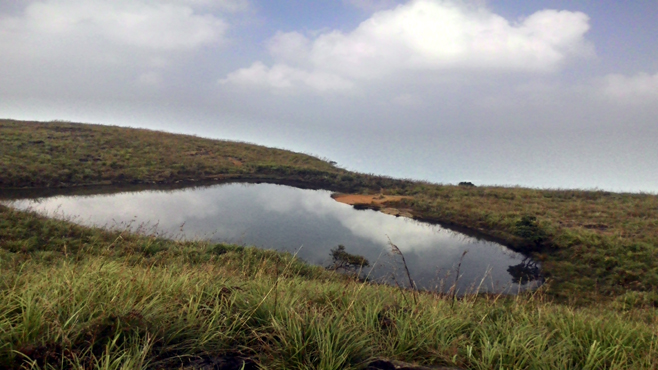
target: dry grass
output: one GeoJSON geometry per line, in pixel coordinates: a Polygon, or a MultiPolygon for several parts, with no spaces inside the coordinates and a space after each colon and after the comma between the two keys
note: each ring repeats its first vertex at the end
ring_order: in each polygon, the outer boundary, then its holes
{"type": "Polygon", "coordinates": [[[110,183],[119,184],[192,182],[197,181],[225,179],[236,177],[275,177],[291,168],[310,172],[340,172],[329,163],[308,155],[243,143],[213,140],[184,135],[178,135],[141,129],[130,129],[118,127],[57,122],[24,122],[0,119],[0,187],[55,187],[110,183]]]}
{"type": "Polygon", "coordinates": [[[479,230],[501,238],[523,250],[536,251],[536,257],[542,261],[544,271],[553,281],[553,291],[567,298],[576,290],[582,299],[584,295],[599,296],[618,296],[630,291],[654,292],[658,287],[658,197],[650,194],[624,194],[598,191],[558,190],[537,190],[533,189],[484,187],[473,188],[428,185],[405,194],[414,194],[414,200],[408,205],[425,218],[438,220],[479,230]],[[535,229],[539,242],[529,242],[527,233],[523,235],[520,223],[524,216],[537,217],[535,229]]]}

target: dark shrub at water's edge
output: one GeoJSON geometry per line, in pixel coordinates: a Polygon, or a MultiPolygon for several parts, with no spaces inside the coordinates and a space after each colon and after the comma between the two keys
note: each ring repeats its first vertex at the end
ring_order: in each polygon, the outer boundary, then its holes
{"type": "Polygon", "coordinates": [[[361,268],[367,267],[371,265],[368,260],[362,256],[348,253],[344,245],[339,245],[335,248],[331,249],[330,254],[332,258],[332,262],[328,269],[333,270],[338,270],[342,269],[346,271],[355,271],[361,268]]]}
{"type": "Polygon", "coordinates": [[[538,247],[546,240],[547,236],[544,230],[541,229],[537,222],[536,216],[524,215],[516,224],[515,234],[538,247]]]}

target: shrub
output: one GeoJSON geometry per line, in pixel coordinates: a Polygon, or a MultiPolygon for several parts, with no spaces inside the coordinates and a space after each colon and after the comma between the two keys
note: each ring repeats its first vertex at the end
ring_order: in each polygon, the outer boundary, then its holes
{"type": "Polygon", "coordinates": [[[539,246],[546,240],[547,236],[544,230],[538,225],[536,217],[528,215],[524,215],[516,224],[514,234],[520,237],[537,246],[539,246]]]}
{"type": "Polygon", "coordinates": [[[332,264],[328,268],[332,270],[337,270],[341,269],[348,270],[356,270],[361,268],[370,266],[369,261],[365,258],[363,256],[350,254],[351,253],[346,252],[344,245],[338,245],[337,247],[331,250],[330,254],[332,258],[332,264]]]}

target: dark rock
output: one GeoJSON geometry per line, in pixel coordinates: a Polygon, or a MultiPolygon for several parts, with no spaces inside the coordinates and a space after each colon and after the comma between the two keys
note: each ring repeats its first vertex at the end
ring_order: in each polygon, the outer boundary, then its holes
{"type": "Polygon", "coordinates": [[[367,370],[396,370],[395,366],[391,362],[382,360],[377,360],[368,364],[367,370]]]}
{"type": "Polygon", "coordinates": [[[472,187],[476,187],[476,185],[475,185],[471,182],[461,182],[457,185],[459,186],[472,187]]]}

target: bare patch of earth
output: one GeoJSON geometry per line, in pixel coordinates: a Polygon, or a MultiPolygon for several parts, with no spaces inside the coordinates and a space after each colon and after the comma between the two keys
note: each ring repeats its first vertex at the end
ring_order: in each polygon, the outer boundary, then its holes
{"type": "Polygon", "coordinates": [[[399,202],[405,199],[413,199],[413,197],[407,196],[401,196],[377,194],[375,195],[351,194],[341,194],[337,193],[332,195],[332,198],[337,201],[342,203],[351,205],[358,209],[362,209],[366,208],[378,210],[384,213],[396,216],[397,217],[404,217],[413,218],[413,216],[410,209],[400,209],[392,207],[385,207],[390,203],[394,203],[399,202]]]}

